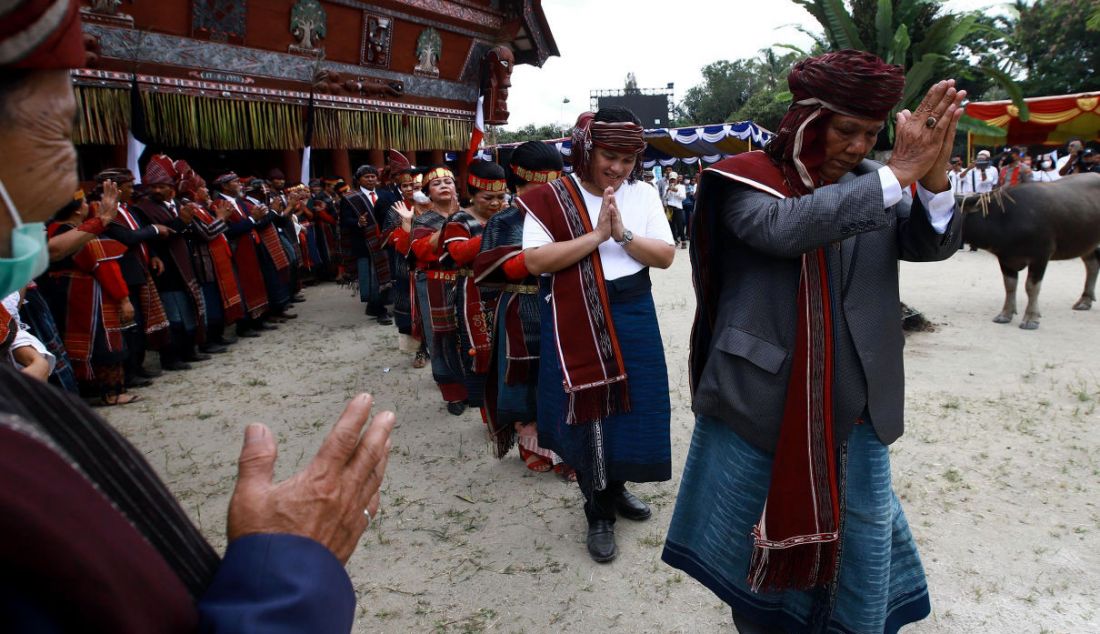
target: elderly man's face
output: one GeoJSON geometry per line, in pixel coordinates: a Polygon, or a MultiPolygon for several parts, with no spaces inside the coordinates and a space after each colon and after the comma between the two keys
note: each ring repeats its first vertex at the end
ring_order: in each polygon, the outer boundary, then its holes
{"type": "Polygon", "coordinates": [[[173,186],[166,184],[154,184],[147,186],[151,197],[157,201],[164,202],[172,200],[175,196],[175,189],[173,186]]]}
{"type": "Polygon", "coordinates": [[[234,179],[224,184],[223,189],[225,193],[234,198],[240,197],[242,186],[239,179],[234,179]]]}
{"type": "Polygon", "coordinates": [[[370,172],[362,174],[358,180],[359,186],[366,189],[371,190],[375,189],[378,185],[379,181],[378,175],[370,172]]]}
{"type": "MultiPolygon", "coordinates": [[[[24,222],[42,222],[69,202],[78,185],[76,170],[76,153],[71,141],[76,106],[68,70],[33,71],[6,94],[0,119],[4,132],[0,136],[0,154],[10,159],[0,162],[0,176],[24,222]]],[[[13,226],[10,214],[0,212],[0,256],[10,256],[10,234],[13,226]]]]}
{"type": "Polygon", "coordinates": [[[857,166],[862,159],[872,150],[884,125],[884,121],[834,114],[826,127],[824,161],[820,169],[821,176],[827,181],[834,182],[857,166]]]}

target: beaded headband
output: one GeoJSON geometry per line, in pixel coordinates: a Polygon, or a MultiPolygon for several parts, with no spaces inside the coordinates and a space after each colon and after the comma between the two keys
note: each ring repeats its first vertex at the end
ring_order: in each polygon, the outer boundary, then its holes
{"type": "Polygon", "coordinates": [[[468,178],[468,184],[473,187],[479,190],[489,192],[503,192],[507,190],[507,184],[505,179],[483,179],[472,174],[468,178]]]}
{"type": "Polygon", "coordinates": [[[454,179],[454,174],[450,169],[443,167],[437,167],[428,172],[424,177],[424,182],[429,182],[435,179],[444,178],[448,177],[454,179]]]}
{"type": "Polygon", "coordinates": [[[559,179],[563,173],[558,170],[550,170],[538,171],[528,170],[518,165],[512,165],[513,171],[517,177],[529,183],[547,183],[559,179]]]}

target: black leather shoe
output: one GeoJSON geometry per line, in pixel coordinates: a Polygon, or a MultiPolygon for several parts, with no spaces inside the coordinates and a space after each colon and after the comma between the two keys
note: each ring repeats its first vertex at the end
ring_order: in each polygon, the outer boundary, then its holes
{"type": "Polygon", "coordinates": [[[222,336],[216,339],[212,340],[211,344],[212,343],[220,345],[227,346],[234,344],[238,342],[238,336],[231,335],[227,334],[223,334],[222,336]]]}
{"type": "Polygon", "coordinates": [[[647,504],[625,489],[615,500],[615,506],[619,515],[625,518],[632,520],[639,521],[648,519],[651,515],[651,509],[647,504]]]}
{"type": "Polygon", "coordinates": [[[278,330],[278,326],[274,324],[266,322],[261,322],[257,324],[256,329],[262,331],[278,330]]]}
{"type": "Polygon", "coordinates": [[[466,409],[466,404],[461,401],[453,401],[447,403],[447,411],[451,414],[457,416],[463,414],[466,409]]]}
{"type": "Polygon", "coordinates": [[[255,338],[262,336],[254,330],[248,329],[239,331],[237,336],[243,338],[255,338]]]}
{"type": "Polygon", "coordinates": [[[162,376],[162,371],[154,369],[147,369],[143,367],[134,371],[135,376],[136,376],[148,379],[155,378],[162,376]]]}
{"type": "Polygon", "coordinates": [[[199,348],[202,353],[215,354],[219,354],[227,352],[228,348],[224,345],[219,344],[215,343],[209,343],[211,344],[204,345],[199,348]]]}
{"type": "Polygon", "coordinates": [[[587,549],[592,559],[600,564],[612,561],[616,557],[617,552],[614,534],[614,523],[609,520],[598,519],[589,522],[587,537],[587,549]]]}
{"type": "Polygon", "coordinates": [[[180,371],[192,369],[192,366],[188,363],[181,361],[171,361],[166,363],[162,362],[161,366],[164,371],[180,371]]]}
{"type": "Polygon", "coordinates": [[[188,355],[183,357],[183,361],[188,362],[198,362],[207,361],[211,359],[211,355],[198,352],[193,352],[188,355]]]}
{"type": "Polygon", "coordinates": [[[125,381],[125,388],[134,388],[147,387],[153,384],[153,380],[141,376],[135,375],[125,381]]]}
{"type": "Polygon", "coordinates": [[[393,325],[393,319],[388,315],[381,315],[376,318],[377,322],[382,325],[393,325]]]}
{"type": "Polygon", "coordinates": [[[290,301],[293,303],[301,303],[306,301],[306,298],[301,294],[297,294],[292,297],[291,297],[290,301]]]}

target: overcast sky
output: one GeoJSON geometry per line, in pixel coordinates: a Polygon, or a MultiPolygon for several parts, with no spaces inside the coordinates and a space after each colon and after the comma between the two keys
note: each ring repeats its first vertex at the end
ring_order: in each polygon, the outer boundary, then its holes
{"type": "MultiPolygon", "coordinates": [[[[627,3],[616,0],[543,0],[543,6],[561,55],[549,59],[542,69],[522,64],[515,69],[508,102],[510,130],[531,123],[572,123],[578,114],[589,107],[589,90],[622,88],[628,72],[634,72],[640,88],[662,88],[673,81],[676,102],[691,87],[702,82],[701,68],[715,60],[754,57],[760,49],[779,43],[794,43],[806,49],[811,40],[790,26],[795,23],[820,32],[819,25],[803,8],[788,0],[633,0],[627,3]]],[[[1002,2],[987,0],[947,0],[946,7],[955,11],[1004,6],[1002,2]]]]}

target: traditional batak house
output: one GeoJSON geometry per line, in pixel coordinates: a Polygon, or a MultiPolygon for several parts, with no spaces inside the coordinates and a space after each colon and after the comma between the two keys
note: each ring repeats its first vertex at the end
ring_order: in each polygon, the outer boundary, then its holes
{"type": "Polygon", "coordinates": [[[387,148],[399,150],[417,164],[442,163],[445,151],[467,150],[481,94],[486,123],[503,124],[508,120],[507,95],[513,64],[541,65],[558,52],[539,0],[171,0],[94,0],[81,9],[85,33],[98,40],[99,56],[91,67],[72,72],[80,112],[75,134],[84,178],[109,165],[125,164],[132,135],[175,158],[185,158],[201,172],[231,167],[243,173],[261,174],[278,166],[293,182],[301,177],[301,155],[307,144],[312,148],[311,174],[350,177],[354,165],[370,163],[382,168],[387,148]]]}

